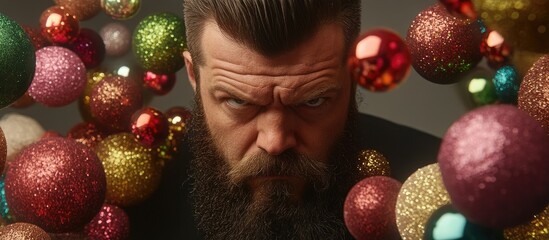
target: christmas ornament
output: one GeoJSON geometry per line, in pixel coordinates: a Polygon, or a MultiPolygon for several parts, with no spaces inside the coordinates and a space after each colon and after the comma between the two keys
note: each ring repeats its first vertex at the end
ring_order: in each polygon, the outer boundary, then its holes
{"type": "Polygon", "coordinates": [[[25,32],[15,21],[0,14],[0,50],[0,82],[0,108],[6,107],[24,95],[32,81],[35,69],[35,54],[33,45],[25,32]]]}
{"type": "Polygon", "coordinates": [[[75,16],[78,20],[82,21],[90,19],[98,14],[101,10],[100,0],[53,0],[57,5],[62,6],[71,14],[75,16]]]}
{"type": "Polygon", "coordinates": [[[0,128],[0,173],[3,173],[7,157],[7,150],[6,139],[1,127],[0,128]]]}
{"type": "Polygon", "coordinates": [[[50,46],[51,44],[48,39],[44,37],[41,32],[41,29],[34,28],[26,25],[21,25],[25,32],[29,38],[33,46],[35,51],[46,46],[50,46]]]}
{"type": "Polygon", "coordinates": [[[522,240],[526,239],[533,240],[540,240],[549,239],[549,207],[546,207],[542,212],[535,214],[533,219],[527,223],[512,227],[504,230],[504,235],[505,239],[510,240],[522,240]]]}
{"type": "Polygon", "coordinates": [[[471,0],[439,0],[439,2],[443,4],[449,12],[455,16],[467,17],[468,18],[472,20],[476,20],[477,19],[477,15],[472,3],[471,0]]]}
{"type": "Polygon", "coordinates": [[[545,43],[549,42],[549,32],[547,32],[549,25],[549,2],[545,1],[504,0],[472,0],[474,6],[482,20],[488,27],[495,30],[501,34],[509,45],[515,49],[519,49],[529,51],[543,53],[549,53],[549,45],[545,43]]]}
{"type": "Polygon", "coordinates": [[[84,65],[78,56],[73,52],[66,48],[55,46],[49,46],[38,50],[36,53],[36,73],[28,91],[30,95],[35,101],[51,107],[57,107],[64,106],[76,100],[80,96],[84,89],[86,82],[86,70],[84,65]]]}
{"type": "Polygon", "coordinates": [[[0,120],[0,127],[3,131],[6,139],[7,153],[7,162],[11,161],[14,157],[22,149],[26,146],[39,140],[43,135],[45,131],[41,125],[34,119],[30,117],[16,113],[6,113],[0,120]]]}
{"type": "Polygon", "coordinates": [[[106,53],[109,56],[117,57],[125,54],[129,51],[131,44],[131,38],[132,38],[130,30],[126,26],[121,23],[114,22],[105,25],[100,29],[99,34],[104,42],[106,53]]]}
{"type": "Polygon", "coordinates": [[[95,68],[100,65],[103,60],[105,56],[105,46],[101,37],[93,30],[86,28],[82,28],[79,33],[76,39],[72,42],[68,44],[68,48],[78,55],[84,64],[87,69],[95,68]]]}
{"type": "Polygon", "coordinates": [[[390,176],[391,174],[390,165],[388,161],[382,154],[375,150],[370,149],[366,149],[361,151],[358,156],[358,169],[363,177],[380,176],[390,176]]]}
{"type": "Polygon", "coordinates": [[[82,122],[77,124],[70,129],[67,134],[67,138],[73,139],[77,142],[84,144],[93,149],[94,149],[97,144],[108,136],[108,132],[102,129],[95,124],[91,122],[82,122]]]}
{"type": "Polygon", "coordinates": [[[164,73],[173,73],[182,68],[184,64],[183,59],[181,54],[186,46],[185,31],[184,25],[182,19],[177,16],[170,13],[158,13],[146,17],[140,21],[134,32],[132,44],[134,53],[140,65],[146,70],[154,72],[159,74],[164,73]]]}
{"type": "Polygon", "coordinates": [[[137,13],[140,8],[140,0],[100,0],[101,6],[105,13],[115,19],[128,19],[132,17],[137,13]]]}
{"type": "Polygon", "coordinates": [[[150,71],[146,71],[143,78],[144,86],[149,89],[154,93],[157,95],[164,95],[170,92],[173,87],[175,84],[176,77],[175,73],[167,74],[156,74],[150,71]]]}
{"type": "Polygon", "coordinates": [[[94,119],[91,115],[90,105],[91,93],[93,88],[98,82],[102,80],[107,76],[113,75],[102,69],[94,69],[87,72],[87,80],[86,85],[82,94],[78,101],[79,111],[83,119],[87,121],[91,121],[94,119]]]}
{"type": "Polygon", "coordinates": [[[85,240],[89,239],[83,232],[79,231],[77,232],[59,233],[49,233],[49,237],[50,236],[52,240],[85,240]]]}
{"type": "Polygon", "coordinates": [[[12,215],[19,221],[35,224],[49,232],[66,232],[79,229],[91,220],[100,209],[105,199],[106,183],[104,169],[96,154],[88,147],[72,140],[58,137],[48,137],[30,145],[22,150],[8,167],[6,172],[5,185],[6,199],[12,215]]]}
{"type": "Polygon", "coordinates": [[[3,225],[15,222],[14,221],[14,219],[10,212],[9,207],[7,203],[5,191],[5,180],[3,174],[0,178],[0,222],[4,223],[0,225],[3,225]]]}
{"type": "Polygon", "coordinates": [[[169,130],[168,121],[164,114],[160,111],[154,108],[150,107],[146,107],[135,112],[132,116],[131,130],[134,135],[138,141],[142,144],[147,147],[151,147],[156,146],[165,141],[169,130]]]}
{"type": "Polygon", "coordinates": [[[0,239],[24,240],[49,240],[51,239],[47,232],[41,228],[35,225],[27,223],[20,222],[14,223],[6,226],[0,227],[0,239]]]}
{"type": "Polygon", "coordinates": [[[362,180],[355,185],[349,192],[345,200],[344,209],[344,218],[345,224],[350,233],[357,239],[397,239],[399,235],[395,222],[395,206],[398,194],[401,187],[401,183],[389,177],[381,176],[374,176],[362,180]]]}
{"type": "Polygon", "coordinates": [[[511,66],[505,66],[497,70],[493,80],[496,92],[500,100],[505,103],[517,103],[518,92],[520,84],[516,70],[511,66]]]}
{"type": "Polygon", "coordinates": [[[108,204],[104,204],[101,209],[99,213],[86,225],[84,231],[90,239],[103,240],[120,240],[129,239],[130,231],[130,222],[128,217],[124,210],[114,205],[108,204]]]}
{"type": "Polygon", "coordinates": [[[76,17],[70,13],[67,9],[61,6],[56,6],[49,7],[49,8],[42,12],[40,19],[40,27],[43,35],[50,41],[57,44],[65,44],[75,40],[79,32],[79,23],[76,17]]]}
{"type": "Polygon", "coordinates": [[[103,125],[118,130],[129,130],[131,126],[131,117],[133,113],[142,107],[142,95],[140,86],[135,82],[125,77],[117,76],[107,76],[102,80],[100,81],[94,86],[90,95],[90,111],[94,120],[103,125]]]}
{"type": "Polygon", "coordinates": [[[482,57],[479,48],[482,38],[479,24],[475,21],[451,16],[442,5],[436,4],[419,13],[413,21],[408,31],[406,40],[412,57],[412,65],[419,74],[426,79],[432,82],[440,84],[447,84],[454,83],[460,80],[460,75],[475,67],[482,57]]]}
{"type": "Polygon", "coordinates": [[[504,104],[487,106],[468,112],[450,126],[443,139],[438,156],[438,160],[444,182],[454,206],[471,221],[487,227],[502,228],[520,224],[528,220],[536,213],[542,210],[547,204],[549,200],[549,191],[546,187],[549,183],[549,175],[547,174],[549,153],[549,136],[539,125],[535,120],[514,106],[504,104]]]}
{"type": "Polygon", "coordinates": [[[484,33],[482,41],[480,47],[480,52],[487,60],[488,65],[494,69],[498,69],[510,63],[511,48],[507,44],[502,36],[496,31],[491,30],[484,33]]]}
{"type": "Polygon", "coordinates": [[[483,227],[469,221],[451,205],[445,205],[435,211],[429,219],[425,227],[425,236],[421,239],[428,240],[459,239],[471,240],[480,239],[503,239],[503,231],[499,229],[492,229],[483,227]]]}
{"type": "Polygon", "coordinates": [[[438,164],[432,164],[419,169],[410,176],[404,183],[398,195],[396,206],[396,222],[402,239],[407,240],[415,240],[423,238],[425,231],[424,227],[427,223],[431,215],[439,208],[450,203],[450,198],[443,184],[438,164]]]}
{"type": "Polygon", "coordinates": [[[523,79],[518,94],[518,107],[526,112],[540,123],[549,134],[549,109],[547,106],[549,103],[549,62],[549,56],[545,56],[541,57],[527,73],[523,79]]]}
{"type": "Polygon", "coordinates": [[[64,137],[61,134],[55,131],[48,130],[50,131],[46,131],[42,136],[41,139],[51,137],[64,137]]]}
{"type": "Polygon", "coordinates": [[[22,96],[10,105],[10,107],[17,108],[26,108],[34,104],[35,102],[29,95],[27,90],[22,96]]]}
{"type": "Polygon", "coordinates": [[[132,134],[128,133],[120,133],[111,135],[99,143],[96,147],[96,151],[104,166],[107,178],[107,187],[106,202],[120,206],[129,206],[138,204],[148,198],[156,189],[160,181],[162,169],[160,164],[154,160],[151,149],[143,146],[138,142],[132,134]]]}
{"type": "Polygon", "coordinates": [[[371,91],[385,91],[393,89],[395,87],[408,76],[410,67],[410,53],[403,40],[395,33],[391,31],[383,29],[375,29],[364,33],[360,36],[352,47],[348,59],[348,66],[352,76],[359,85],[371,91]]]}
{"type": "Polygon", "coordinates": [[[159,159],[169,161],[173,159],[174,155],[178,152],[178,148],[183,140],[187,127],[192,115],[190,111],[184,107],[176,106],[169,109],[164,113],[168,121],[169,133],[164,143],[155,148],[156,155],[159,159]]]}
{"type": "Polygon", "coordinates": [[[469,82],[468,87],[468,91],[473,101],[476,106],[482,106],[496,103],[499,99],[496,93],[496,90],[493,81],[488,79],[483,76],[479,76],[472,78],[469,82]]]}

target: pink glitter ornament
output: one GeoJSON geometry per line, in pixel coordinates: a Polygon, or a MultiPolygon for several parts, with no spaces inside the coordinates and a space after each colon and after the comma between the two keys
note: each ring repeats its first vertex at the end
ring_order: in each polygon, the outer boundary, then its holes
{"type": "Polygon", "coordinates": [[[115,23],[110,23],[106,25],[100,29],[99,34],[102,38],[104,42],[106,53],[109,56],[118,57],[123,55],[127,53],[131,46],[132,34],[128,28],[124,25],[120,23],[114,22],[115,23]]]}
{"type": "Polygon", "coordinates": [[[78,55],[84,64],[87,69],[96,68],[104,60],[105,54],[105,46],[101,37],[93,30],[86,28],[82,28],[79,34],[75,40],[67,45],[67,47],[78,55]]]}
{"type": "Polygon", "coordinates": [[[48,232],[67,232],[79,229],[89,222],[99,211],[105,199],[106,187],[106,181],[105,172],[102,164],[93,150],[73,140],[57,137],[49,137],[41,140],[23,149],[13,162],[9,166],[6,172],[5,183],[5,193],[10,212],[18,221],[32,223],[42,228],[48,232]]]}
{"type": "Polygon", "coordinates": [[[40,20],[40,27],[43,35],[51,41],[51,42],[59,44],[65,44],[75,40],[79,32],[79,23],[76,17],[70,13],[67,9],[61,6],[52,6],[44,11],[41,15],[40,20]]]}
{"type": "Polygon", "coordinates": [[[444,184],[450,196],[452,204],[470,221],[487,227],[502,228],[524,223],[546,207],[549,200],[549,160],[549,136],[538,123],[524,112],[512,105],[491,105],[471,111],[452,124],[444,136],[438,156],[438,160],[444,184]]]}
{"type": "Polygon", "coordinates": [[[85,226],[84,231],[90,239],[101,240],[122,240],[129,239],[130,231],[130,224],[129,219],[127,215],[124,210],[114,205],[104,203],[100,211],[92,220],[92,221],[85,226]]]}
{"type": "Polygon", "coordinates": [[[153,91],[155,94],[160,95],[164,95],[170,92],[173,87],[175,84],[176,77],[175,73],[167,74],[156,74],[150,71],[146,71],[143,78],[144,86],[149,89],[153,91]]]}
{"type": "Polygon", "coordinates": [[[66,105],[76,100],[82,93],[86,84],[86,70],[84,65],[77,55],[73,52],[65,48],[56,46],[49,46],[41,49],[36,52],[36,69],[34,78],[28,90],[29,94],[35,101],[51,107],[57,107],[66,105]]]}
{"type": "Polygon", "coordinates": [[[348,67],[354,79],[361,86],[371,91],[385,91],[393,89],[395,87],[408,76],[411,63],[410,53],[403,40],[396,34],[391,31],[382,29],[374,29],[359,36],[353,47],[348,57],[348,67]]]}
{"type": "Polygon", "coordinates": [[[93,118],[99,123],[112,129],[116,130],[129,131],[131,127],[131,118],[132,114],[142,107],[143,103],[141,88],[136,82],[121,76],[107,76],[95,85],[92,89],[90,96],[90,111],[93,118]]]}
{"type": "Polygon", "coordinates": [[[396,223],[395,207],[399,191],[401,187],[401,183],[389,177],[381,176],[375,176],[364,179],[356,184],[349,192],[346,198],[344,206],[344,216],[345,224],[351,234],[358,240],[365,239],[400,239],[400,237],[396,223]]]}
{"type": "Polygon", "coordinates": [[[139,142],[145,146],[152,147],[157,145],[165,141],[168,134],[168,120],[164,114],[160,111],[151,107],[147,107],[138,111],[134,113],[132,117],[131,130],[134,135],[139,142]]]}
{"type": "Polygon", "coordinates": [[[532,117],[537,120],[549,135],[549,106],[549,82],[549,55],[541,56],[528,71],[522,80],[518,94],[518,108],[526,112],[532,117]]]}

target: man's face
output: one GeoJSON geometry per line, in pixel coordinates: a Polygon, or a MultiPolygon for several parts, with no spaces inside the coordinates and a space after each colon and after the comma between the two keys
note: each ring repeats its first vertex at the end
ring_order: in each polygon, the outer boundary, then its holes
{"type": "MultiPolygon", "coordinates": [[[[194,153],[197,157],[195,169],[196,195],[201,195],[194,201],[201,201],[198,212],[210,212],[221,220],[226,217],[222,208],[234,208],[235,221],[248,217],[248,225],[260,225],[258,221],[268,215],[270,220],[275,219],[284,212],[300,212],[295,210],[305,206],[310,199],[326,198],[326,188],[344,188],[349,186],[334,186],[334,166],[347,164],[332,158],[346,126],[352,97],[352,86],[344,60],[343,30],[336,24],[323,25],[316,34],[293,50],[271,57],[267,57],[247,48],[224,35],[215,23],[207,22],[202,37],[203,64],[199,68],[200,79],[197,85],[193,73],[188,74],[198,97],[199,105],[195,111],[194,121],[195,143],[194,153]],[[229,206],[232,198],[238,207],[229,206]],[[215,206],[215,201],[228,206],[215,206]],[[211,198],[200,196],[208,194],[211,198]]],[[[330,204],[320,203],[309,215],[316,215],[330,204]]],[[[192,61],[187,52],[186,56],[187,71],[192,71],[192,61]]],[[[304,216],[308,214],[296,213],[290,216],[304,216]]],[[[225,231],[218,227],[215,231],[225,231]]],[[[286,222],[281,216],[280,221],[286,222]]]]}

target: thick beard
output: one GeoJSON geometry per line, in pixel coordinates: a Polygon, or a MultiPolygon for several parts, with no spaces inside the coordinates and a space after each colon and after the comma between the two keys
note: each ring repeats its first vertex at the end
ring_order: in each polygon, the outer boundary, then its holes
{"type": "MultiPolygon", "coordinates": [[[[200,97],[197,95],[189,130],[190,147],[194,157],[190,165],[190,171],[193,182],[193,189],[191,193],[196,221],[199,229],[206,239],[347,239],[351,238],[343,223],[343,206],[346,195],[349,190],[356,182],[359,176],[356,164],[356,149],[353,139],[353,135],[357,113],[356,103],[350,102],[348,120],[344,131],[331,152],[329,160],[322,172],[327,176],[322,176],[317,179],[313,176],[305,176],[316,179],[307,179],[315,186],[307,189],[301,202],[296,205],[289,200],[289,193],[290,184],[278,182],[274,183],[266,183],[264,187],[269,194],[267,202],[256,203],[252,199],[252,192],[244,185],[235,185],[228,176],[231,169],[223,158],[215,144],[206,124],[200,97]]],[[[297,153],[287,153],[287,158],[299,158],[297,153]]],[[[275,165],[272,169],[279,169],[275,165]]]]}

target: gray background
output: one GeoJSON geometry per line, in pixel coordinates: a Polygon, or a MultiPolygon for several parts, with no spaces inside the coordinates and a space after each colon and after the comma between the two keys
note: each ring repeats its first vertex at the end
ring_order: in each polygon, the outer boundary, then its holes
{"type": "MultiPolygon", "coordinates": [[[[395,89],[386,93],[374,93],[360,89],[359,96],[361,100],[359,107],[360,111],[374,115],[442,137],[447,128],[464,113],[472,109],[472,105],[463,82],[459,84],[449,85],[440,85],[429,82],[421,77],[412,69],[411,73],[405,82],[395,89]]],[[[404,38],[409,25],[417,14],[427,7],[439,1],[433,0],[410,1],[406,0],[363,0],[362,32],[375,28],[388,28],[394,30],[404,38]]],[[[47,130],[52,130],[64,134],[74,125],[82,121],[76,102],[63,107],[51,108],[37,104],[25,109],[16,109],[9,107],[0,110],[0,116],[10,112],[15,112],[33,117],[47,130]]],[[[89,20],[81,22],[81,27],[87,27],[98,31],[105,24],[114,21],[118,21],[133,29],[141,19],[152,13],[159,12],[171,12],[182,17],[182,0],[141,0],[141,10],[131,19],[122,21],[110,19],[104,12],[89,20]]],[[[38,27],[40,14],[48,7],[55,4],[50,0],[0,0],[0,12],[22,24],[38,27]]],[[[187,81],[185,69],[181,69],[177,74],[177,82],[172,92],[164,96],[156,96],[145,104],[162,110],[166,110],[174,106],[183,106],[188,108],[192,106],[192,91],[187,81]]],[[[103,65],[109,68],[126,64],[134,64],[131,50],[127,55],[120,58],[107,57],[103,65]]]]}

